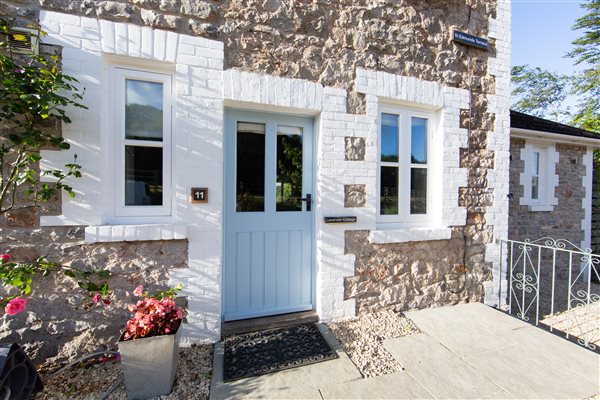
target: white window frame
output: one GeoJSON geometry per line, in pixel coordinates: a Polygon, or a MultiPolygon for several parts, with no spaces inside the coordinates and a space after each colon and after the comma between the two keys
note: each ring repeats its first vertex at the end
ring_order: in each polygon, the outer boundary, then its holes
{"type": "Polygon", "coordinates": [[[558,156],[552,144],[530,142],[526,142],[525,146],[521,151],[521,158],[524,163],[524,168],[520,178],[520,182],[523,187],[523,196],[520,200],[520,204],[529,206],[530,211],[552,211],[557,202],[555,195],[555,189],[558,183],[557,177],[555,171],[558,156]],[[534,175],[534,153],[539,153],[538,180],[538,199],[532,198],[533,186],[532,182],[534,175]]]}
{"type": "Polygon", "coordinates": [[[112,66],[110,74],[114,85],[111,98],[114,102],[111,110],[114,117],[114,125],[110,134],[114,134],[115,152],[115,170],[114,175],[115,189],[114,208],[116,217],[172,216],[172,198],[173,194],[172,185],[172,115],[173,95],[172,88],[173,76],[169,74],[139,70],[121,66],[112,66]],[[163,83],[163,142],[125,139],[125,83],[126,79],[131,79],[152,82],[163,83]],[[159,206],[155,205],[141,206],[125,206],[125,148],[128,146],[159,147],[163,148],[163,204],[159,206]]]}
{"type": "MultiPolygon", "coordinates": [[[[433,207],[432,184],[435,172],[433,165],[433,138],[437,128],[437,120],[434,113],[407,107],[387,105],[380,105],[378,112],[377,177],[377,222],[379,227],[402,228],[425,226],[432,225],[434,213],[433,207]],[[410,214],[410,175],[412,166],[410,141],[411,135],[411,117],[423,118],[427,119],[427,162],[426,166],[427,172],[427,212],[423,214],[410,214]],[[397,215],[381,215],[381,166],[399,166],[399,184],[398,188],[399,206],[399,211],[397,215]],[[398,162],[381,162],[381,148],[382,134],[381,130],[382,114],[391,114],[399,115],[398,162]]],[[[422,168],[421,164],[415,166],[422,168]]]]}

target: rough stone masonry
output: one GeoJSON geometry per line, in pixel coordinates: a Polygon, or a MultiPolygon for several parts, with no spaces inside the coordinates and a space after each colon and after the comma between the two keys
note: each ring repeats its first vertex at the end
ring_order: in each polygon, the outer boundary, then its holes
{"type": "MultiPolygon", "coordinates": [[[[451,240],[401,244],[377,245],[369,244],[367,231],[346,231],[346,253],[356,255],[355,275],[345,279],[345,296],[355,299],[358,314],[390,306],[400,309],[417,308],[467,301],[483,301],[483,283],[491,279],[491,267],[484,259],[485,245],[491,241],[493,232],[486,220],[486,208],[493,204],[494,196],[488,185],[488,171],[494,168],[495,153],[488,149],[488,139],[495,126],[495,115],[488,111],[488,96],[495,94],[496,79],[488,71],[488,59],[495,56],[494,41],[487,52],[454,45],[450,40],[454,29],[485,37],[488,31],[488,21],[496,15],[496,1],[480,0],[425,1],[415,0],[302,1],[238,0],[211,1],[171,0],[92,1],[85,0],[0,1],[0,13],[35,18],[38,10],[45,9],[147,26],[221,40],[225,46],[225,67],[313,81],[348,90],[348,112],[365,113],[364,99],[354,90],[355,71],[358,67],[423,79],[471,91],[471,109],[462,112],[461,127],[469,130],[469,147],[460,149],[462,167],[468,169],[468,185],[460,189],[459,205],[467,208],[467,225],[454,227],[451,240]]],[[[167,266],[183,267],[185,243],[132,244],[128,243],[84,245],[68,238],[64,231],[56,230],[53,235],[44,235],[37,247],[41,252],[56,248],[59,260],[65,261],[63,246],[68,246],[70,254],[91,262],[96,256],[117,249],[141,274],[145,265],[158,266],[153,275],[155,283],[165,276],[167,266]]],[[[25,321],[6,321],[1,334],[6,338],[9,327],[15,340],[31,340],[18,334],[23,331],[25,321]]],[[[364,145],[359,138],[348,143],[350,160],[364,158],[364,145]]],[[[348,190],[351,196],[346,207],[362,207],[365,195],[359,186],[348,190]]],[[[126,276],[127,269],[111,257],[111,265],[126,276]]],[[[69,323],[78,326],[88,317],[77,314],[69,323]]],[[[60,335],[61,329],[39,325],[44,329],[60,335]]],[[[25,241],[21,244],[11,241],[13,248],[32,246],[25,241]]],[[[3,246],[12,234],[9,229],[3,236],[3,246]]],[[[63,350],[72,337],[66,337],[62,342],[63,350]]]]}

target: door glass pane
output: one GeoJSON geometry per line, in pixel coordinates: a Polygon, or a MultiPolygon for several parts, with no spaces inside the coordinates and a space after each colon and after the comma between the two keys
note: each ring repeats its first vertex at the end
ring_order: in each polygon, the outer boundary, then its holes
{"type": "Polygon", "coordinates": [[[411,122],[411,163],[416,164],[427,164],[427,119],[424,118],[412,117],[411,122]]]}
{"type": "Polygon", "coordinates": [[[298,127],[284,126],[278,126],[277,137],[277,164],[276,201],[276,211],[302,211],[302,128],[298,127]]]}
{"type": "Polygon", "coordinates": [[[265,175],[265,124],[242,122],[237,122],[237,137],[236,184],[236,211],[243,212],[264,211],[265,175]]]}
{"type": "Polygon", "coordinates": [[[132,206],[163,205],[163,200],[162,196],[163,190],[163,149],[158,147],[125,146],[125,206],[132,206]]]}
{"type": "Polygon", "coordinates": [[[427,210],[427,168],[411,168],[411,187],[410,210],[410,214],[426,214],[427,210]]]}
{"type": "Polygon", "coordinates": [[[398,215],[398,167],[382,167],[381,170],[380,195],[380,215],[398,215]]]}
{"type": "Polygon", "coordinates": [[[126,86],[125,134],[126,139],[157,141],[162,141],[163,133],[163,83],[126,79],[126,86]]]}
{"type": "Polygon", "coordinates": [[[398,129],[399,125],[398,120],[398,115],[382,113],[381,116],[381,161],[388,162],[398,162],[398,129]]]}

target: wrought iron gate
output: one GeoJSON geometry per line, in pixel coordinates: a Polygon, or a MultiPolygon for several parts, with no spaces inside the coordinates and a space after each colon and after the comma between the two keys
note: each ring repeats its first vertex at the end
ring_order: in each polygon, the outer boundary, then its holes
{"type": "Polygon", "coordinates": [[[600,346],[600,255],[592,254],[590,249],[582,249],[567,240],[547,237],[531,241],[499,240],[501,252],[500,261],[500,276],[506,273],[508,294],[500,293],[500,298],[507,296],[505,309],[508,313],[538,326],[543,325],[551,331],[565,336],[590,349],[595,350],[600,346]]]}

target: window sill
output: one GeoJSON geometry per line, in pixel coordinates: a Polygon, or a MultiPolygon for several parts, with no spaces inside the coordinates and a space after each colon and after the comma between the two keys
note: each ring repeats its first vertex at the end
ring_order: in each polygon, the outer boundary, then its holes
{"type": "Polygon", "coordinates": [[[141,241],[175,240],[187,238],[186,226],[174,224],[147,224],[143,225],[111,225],[89,226],[85,228],[85,242],[89,243],[104,242],[141,241]]]}
{"type": "Polygon", "coordinates": [[[395,243],[416,242],[423,241],[446,240],[451,238],[451,229],[448,227],[428,227],[426,228],[412,228],[389,230],[379,230],[371,231],[369,237],[369,241],[376,244],[395,243]]]}
{"type": "Polygon", "coordinates": [[[554,206],[550,205],[531,205],[527,208],[532,212],[550,212],[554,210],[554,206]]]}

